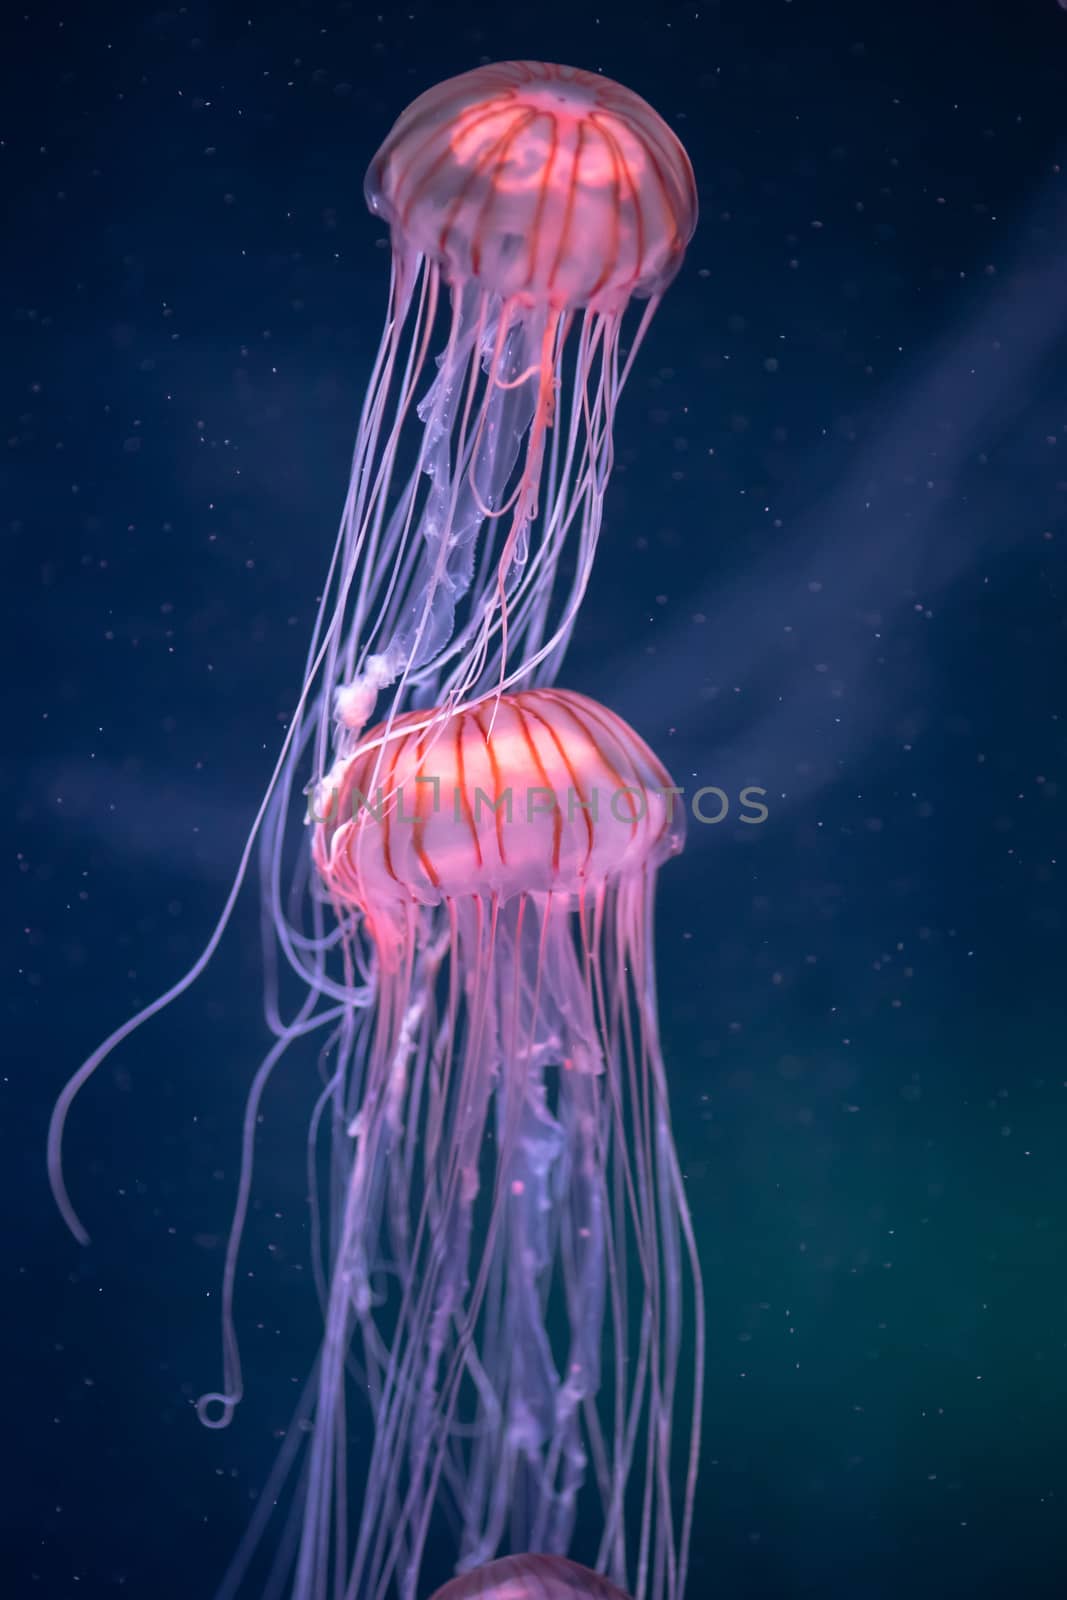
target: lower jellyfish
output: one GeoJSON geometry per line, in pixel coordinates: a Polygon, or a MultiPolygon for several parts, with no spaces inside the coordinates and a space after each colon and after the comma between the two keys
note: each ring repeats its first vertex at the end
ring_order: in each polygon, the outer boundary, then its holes
{"type": "Polygon", "coordinates": [[[672,1135],[656,1011],[652,923],[656,868],[682,847],[682,812],[668,774],[631,728],[605,708],[572,692],[535,689],[445,717],[413,712],[371,732],[335,771],[332,789],[319,793],[313,859],[341,929],[344,966],[377,973],[377,1008],[339,1039],[327,1091],[333,1120],[331,1220],[323,1261],[325,1336],[303,1423],[309,1431],[294,1562],[293,1595],[413,1599],[434,1509],[446,1501],[458,1526],[458,1568],[479,1567],[502,1545],[563,1554],[570,1545],[579,1495],[589,1475],[600,1503],[598,1565],[642,1600],[677,1600],[683,1591],[695,1480],[704,1332],[698,1263],[672,1135]],[[351,1507],[344,1461],[352,1355],[374,1414],[370,1464],[351,1507]],[[675,1432],[679,1384],[692,1403],[687,1427],[675,1432]],[[692,1375],[680,1375],[687,1343],[692,1375]]]}

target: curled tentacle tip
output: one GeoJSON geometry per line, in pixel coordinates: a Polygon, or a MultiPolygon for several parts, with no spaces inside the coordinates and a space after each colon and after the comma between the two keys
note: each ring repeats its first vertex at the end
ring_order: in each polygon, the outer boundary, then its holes
{"type": "Polygon", "coordinates": [[[238,1397],[215,1392],[208,1392],[198,1398],[195,1407],[199,1422],[208,1429],[217,1430],[228,1427],[233,1419],[238,1397]]]}

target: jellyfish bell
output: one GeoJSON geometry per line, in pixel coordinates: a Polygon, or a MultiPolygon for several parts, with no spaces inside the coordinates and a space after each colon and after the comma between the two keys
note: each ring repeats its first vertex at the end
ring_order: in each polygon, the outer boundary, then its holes
{"type": "Polygon", "coordinates": [[[347,1352],[357,1350],[364,1390],[373,1397],[373,1470],[362,1484],[346,1592],[410,1596],[435,1506],[446,1497],[459,1520],[461,1569],[490,1561],[504,1540],[562,1555],[570,1545],[579,1494],[591,1470],[604,1521],[597,1563],[624,1585],[641,1549],[641,1600],[681,1600],[691,1522],[703,1356],[699,1269],[673,1141],[655,1003],[652,915],[656,870],[683,846],[683,811],[668,773],[638,734],[607,708],[569,691],[538,689],[437,716],[415,713],[372,731],[339,769],[336,791],[315,824],[314,864],[349,941],[368,933],[377,957],[377,1012],[373,1033],[347,1063],[358,1110],[336,1168],[326,1333],[314,1412],[302,1556],[308,1580],[324,1583],[346,1513],[329,1470],[343,1444],[347,1352]],[[683,1341],[689,1337],[694,1368],[679,1382],[683,1341]],[[680,1388],[692,1409],[678,1418],[680,1388]]]}
{"type": "Polygon", "coordinates": [[[627,1600],[627,1595],[604,1576],[561,1556],[531,1553],[506,1557],[460,1575],[447,1583],[432,1596],[430,1600],[627,1600]]]}
{"type": "Polygon", "coordinates": [[[570,908],[627,873],[641,873],[683,848],[685,816],[668,773],[646,744],[614,712],[568,690],[536,690],[505,696],[493,703],[460,710],[441,722],[415,711],[373,731],[336,770],[313,843],[314,859],[332,900],[360,908],[379,929],[391,920],[400,926],[418,908],[477,894],[503,901],[520,894],[551,893],[570,908]]]}
{"type": "Polygon", "coordinates": [[[509,62],[477,68],[426,91],[403,113],[371,165],[365,187],[369,208],[389,221],[398,248],[413,248],[440,265],[451,283],[475,280],[499,296],[571,310],[585,306],[618,311],[629,299],[660,293],[677,271],[695,227],[697,202],[692,170],[680,141],[644,99],[610,79],[569,67],[529,62],[509,62]]]}

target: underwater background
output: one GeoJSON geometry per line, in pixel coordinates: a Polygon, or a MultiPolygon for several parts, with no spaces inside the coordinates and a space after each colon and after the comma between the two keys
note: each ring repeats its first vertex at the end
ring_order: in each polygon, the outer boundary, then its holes
{"type": "Polygon", "coordinates": [[[359,405],[384,316],[388,240],[361,200],[364,168],[397,114],[423,87],[486,60],[529,56],[601,70],[647,97],[685,142],[698,177],[702,221],[624,391],[598,564],[562,680],[625,715],[687,788],[716,785],[735,803],[662,872],[657,911],[660,999],[677,1139],[704,1268],[710,1334],[701,1473],[689,1596],[875,1599],[1067,1594],[1067,1079],[1063,790],[1067,671],[1067,9],[1053,1],[860,7],[831,0],[694,0],[689,4],[204,4],[12,7],[4,24],[2,317],[4,609],[2,1148],[4,1405],[0,1579],[6,1596],[209,1598],[235,1544],[312,1358],[318,1312],[308,1269],[303,1127],[315,1093],[314,1053],[295,1049],[275,1077],[265,1108],[237,1305],[249,1396],[228,1433],[202,1430],[191,1402],[219,1382],[218,1291],[245,1091],[265,1045],[257,903],[251,890],[203,981],[112,1057],[71,1114],[67,1181],[94,1241],[83,1251],[65,1233],[44,1183],[44,1130],[55,1093],[99,1038],[183,971],[209,934],[299,689],[306,640],[341,506],[359,405]],[[767,822],[741,826],[735,798],[746,784],[766,788],[767,822]]]}

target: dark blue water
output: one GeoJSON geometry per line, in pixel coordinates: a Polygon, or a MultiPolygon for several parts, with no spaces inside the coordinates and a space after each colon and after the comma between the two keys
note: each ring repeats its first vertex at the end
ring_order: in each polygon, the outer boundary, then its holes
{"type": "Polygon", "coordinates": [[[255,902],[243,903],[218,961],[195,991],[115,1056],[76,1109],[68,1143],[71,1184],[95,1241],[81,1252],[60,1228],[43,1181],[45,1120],[58,1086],[103,1034],[182,971],[209,932],[299,687],[303,652],[343,493],[355,421],[385,302],[386,241],[360,200],[363,167],[398,111],[429,83],[484,60],[523,54],[599,68],[648,96],[688,144],[700,185],[702,225],[625,393],[601,555],[564,681],[610,702],[653,743],[682,783],[768,789],[766,824],[694,826],[687,855],[663,871],[659,921],[662,1010],[680,1146],[708,1284],[710,1363],[691,1597],[1059,1596],[1067,1590],[1067,1211],[1063,849],[1067,429],[1067,14],[1052,0],[1007,7],[912,1],[872,8],[820,0],[631,5],[230,5],[43,7],[5,22],[2,519],[5,537],[4,1199],[4,1593],[55,1598],[210,1596],[295,1400],[314,1339],[299,1129],[315,1089],[298,1051],[268,1099],[240,1303],[250,1401],[228,1434],[203,1432],[190,1401],[218,1382],[217,1294],[244,1093],[264,1044],[255,902]]]}

